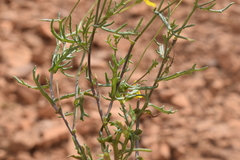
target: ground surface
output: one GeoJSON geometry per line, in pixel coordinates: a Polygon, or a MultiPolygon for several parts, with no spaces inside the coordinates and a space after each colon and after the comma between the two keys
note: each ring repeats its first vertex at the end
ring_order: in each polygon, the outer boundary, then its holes
{"type": "MultiPolygon", "coordinates": [[[[145,116],[142,120],[141,128],[145,131],[142,135],[141,146],[152,149],[153,153],[144,154],[147,160],[240,160],[240,154],[240,62],[240,18],[240,2],[236,0],[234,5],[222,14],[197,11],[190,22],[197,24],[195,28],[184,31],[185,36],[196,39],[194,43],[182,40],[178,42],[174,49],[175,61],[170,72],[181,71],[189,68],[196,62],[198,67],[209,66],[209,70],[189,76],[185,76],[176,80],[164,82],[159,85],[159,89],[154,95],[152,101],[160,106],[164,104],[167,108],[173,107],[179,111],[173,115],[160,114],[154,118],[145,116]]],[[[29,84],[33,84],[31,73],[33,66],[37,64],[37,72],[44,76],[48,76],[47,71],[50,65],[51,54],[54,49],[55,41],[49,29],[49,23],[36,20],[43,18],[57,18],[58,11],[65,17],[74,4],[74,0],[63,1],[55,0],[20,0],[16,1],[8,0],[0,0],[0,7],[0,159],[5,160],[65,160],[67,155],[75,153],[71,139],[61,119],[57,119],[52,108],[38,92],[19,85],[13,80],[13,75],[26,80],[29,84]]],[[[87,112],[93,119],[86,119],[86,123],[79,123],[78,128],[80,142],[86,142],[95,152],[99,149],[94,138],[100,126],[98,117],[93,101],[89,100],[87,112]]],[[[97,55],[93,59],[94,67],[94,73],[99,74],[106,70],[109,57],[105,43],[101,41],[103,37],[98,35],[95,43],[97,55]]],[[[120,24],[127,21],[131,27],[135,22],[134,20],[142,16],[148,17],[152,14],[150,8],[143,4],[118,19],[120,24]]],[[[181,7],[181,12],[174,16],[181,22],[189,11],[192,4],[191,0],[186,0],[181,7]]],[[[61,79],[62,88],[61,92],[72,92],[72,82],[59,75],[58,79],[61,79]]],[[[76,22],[91,4],[92,0],[81,2],[81,7],[74,16],[76,22]]],[[[216,9],[222,8],[232,1],[229,0],[219,1],[216,9]]],[[[65,109],[71,109],[72,105],[69,100],[62,103],[65,109]]],[[[149,64],[150,57],[155,55],[153,47],[148,54],[146,64],[149,64]]],[[[144,46],[140,45],[134,49],[135,53],[142,52],[144,46]]],[[[142,44],[152,36],[150,31],[141,42],[142,44]]],[[[142,73],[148,68],[143,64],[138,72],[142,73]]],[[[126,44],[121,47],[122,52],[126,52],[126,44]]]]}

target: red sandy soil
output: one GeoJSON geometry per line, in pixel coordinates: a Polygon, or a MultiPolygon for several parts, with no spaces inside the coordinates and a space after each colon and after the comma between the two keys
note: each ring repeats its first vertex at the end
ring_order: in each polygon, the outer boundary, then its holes
{"type": "MultiPolygon", "coordinates": [[[[171,116],[155,112],[156,118],[146,116],[142,118],[141,128],[144,132],[141,137],[141,147],[153,149],[153,153],[144,153],[143,156],[148,160],[240,160],[240,50],[240,1],[235,0],[235,4],[223,13],[211,13],[198,10],[190,20],[197,25],[183,32],[184,36],[192,38],[197,42],[191,42],[183,40],[178,41],[174,49],[174,63],[171,69],[171,73],[188,69],[196,62],[198,68],[208,65],[209,69],[188,76],[184,76],[172,81],[161,82],[151,101],[159,106],[164,105],[168,108],[173,107],[179,111],[171,116]]],[[[47,71],[50,66],[51,54],[54,50],[55,40],[49,29],[49,23],[37,20],[44,18],[57,18],[57,13],[61,12],[62,16],[66,17],[76,0],[59,1],[55,0],[0,0],[0,7],[0,160],[64,160],[70,154],[76,153],[70,136],[62,120],[57,118],[49,103],[36,91],[20,85],[14,80],[13,76],[17,76],[28,83],[33,85],[32,72],[33,65],[37,65],[37,72],[42,75],[41,81],[44,82],[44,76],[49,76],[47,71]]],[[[78,135],[81,142],[86,143],[92,148],[93,153],[97,153],[99,147],[96,138],[100,125],[95,103],[92,99],[87,99],[86,112],[92,117],[78,123],[78,135]]],[[[107,63],[109,59],[109,50],[106,43],[102,41],[104,36],[100,34],[96,37],[93,61],[93,72],[98,75],[100,81],[104,80],[101,74],[108,68],[107,63]]],[[[142,16],[149,17],[152,13],[151,8],[143,4],[140,5],[118,19],[119,25],[128,21],[130,29],[136,24],[136,20],[142,16]]],[[[61,89],[61,93],[68,92],[73,92],[73,79],[68,79],[61,75],[57,75],[61,89]]],[[[73,17],[76,23],[90,6],[93,0],[82,1],[73,17]]],[[[186,0],[181,7],[181,11],[175,17],[180,23],[191,9],[192,0],[186,0]]],[[[140,74],[145,72],[152,57],[156,55],[152,47],[147,54],[146,64],[142,64],[140,69],[134,77],[139,77],[140,74]]],[[[143,39],[133,52],[142,53],[145,45],[154,33],[154,25],[152,29],[143,39]]],[[[72,104],[71,99],[61,102],[65,110],[71,110],[72,104]]],[[[222,8],[232,1],[229,0],[219,1],[214,9],[222,8]]],[[[125,52],[127,48],[125,44],[121,44],[120,51],[125,52]]],[[[88,86],[84,81],[82,85],[88,86]]]]}

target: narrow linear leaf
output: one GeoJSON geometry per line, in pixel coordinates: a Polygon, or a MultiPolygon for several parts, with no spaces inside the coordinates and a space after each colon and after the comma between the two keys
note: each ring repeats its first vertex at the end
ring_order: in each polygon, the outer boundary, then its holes
{"type": "Polygon", "coordinates": [[[160,13],[156,11],[153,12],[158,15],[164,24],[168,29],[168,30],[172,31],[173,30],[168,22],[166,17],[165,17],[160,13]]]}
{"type": "Polygon", "coordinates": [[[84,105],[84,96],[83,95],[78,98],[74,100],[74,106],[76,107],[80,107],[80,111],[81,115],[80,116],[80,120],[84,121],[84,116],[89,117],[89,116],[86,112],[85,114],[84,105]]]}
{"type": "Polygon", "coordinates": [[[130,88],[127,89],[132,90],[150,90],[154,89],[158,87],[158,85],[154,86],[141,86],[143,87],[137,86],[133,86],[130,88]]]}
{"type": "Polygon", "coordinates": [[[36,66],[34,66],[33,73],[33,77],[34,81],[38,88],[38,89],[41,93],[51,104],[53,107],[55,104],[55,103],[44,90],[39,82],[39,73],[36,77],[36,66]]]}
{"type": "Polygon", "coordinates": [[[156,79],[157,82],[162,81],[167,81],[173,79],[174,79],[183,75],[190,74],[191,74],[196,71],[202,71],[207,69],[209,67],[205,66],[207,67],[203,67],[198,69],[195,68],[196,64],[194,64],[191,69],[186,70],[181,72],[176,72],[176,73],[169,76],[156,79]]]}
{"type": "Polygon", "coordinates": [[[60,98],[55,98],[54,101],[55,102],[59,101],[59,99],[61,100],[71,98],[69,97],[74,97],[75,95],[75,91],[74,93],[70,93],[62,96],[60,98]]]}
{"type": "MultiPolygon", "coordinates": [[[[13,76],[17,81],[18,83],[32,89],[38,90],[38,87],[36,86],[32,86],[28,84],[22,80],[21,80],[15,76],[13,76]]],[[[49,88],[50,84],[45,85],[41,86],[44,90],[45,89],[49,88]]]]}
{"type": "Polygon", "coordinates": [[[164,107],[165,106],[159,107],[151,103],[149,103],[148,106],[150,106],[161,112],[168,114],[175,114],[173,113],[177,112],[177,110],[173,111],[172,110],[173,108],[168,109],[170,110],[165,110],[164,107]]]}
{"type": "Polygon", "coordinates": [[[235,3],[233,2],[232,2],[222,9],[218,10],[214,10],[212,9],[215,5],[217,3],[214,3],[207,7],[203,7],[203,6],[208,4],[214,2],[215,0],[208,2],[202,5],[199,5],[198,8],[204,11],[208,11],[217,13],[221,13],[227,9],[232,5],[235,3]]]}

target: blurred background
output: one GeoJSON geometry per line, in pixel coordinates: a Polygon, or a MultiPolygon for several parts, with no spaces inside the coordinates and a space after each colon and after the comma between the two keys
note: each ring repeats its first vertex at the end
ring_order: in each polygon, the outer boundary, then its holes
{"type": "MultiPolygon", "coordinates": [[[[141,143],[141,147],[153,149],[153,153],[144,153],[143,156],[148,160],[240,160],[240,62],[240,2],[235,0],[235,4],[223,13],[213,13],[197,10],[190,21],[197,26],[183,31],[183,35],[196,40],[196,42],[190,42],[183,40],[178,41],[174,49],[174,60],[170,73],[189,69],[196,62],[198,67],[209,66],[208,70],[165,82],[161,82],[151,101],[159,106],[164,105],[167,109],[173,107],[179,111],[171,116],[155,112],[156,117],[144,116],[141,120],[141,127],[143,131],[141,143]]],[[[63,17],[67,15],[77,0],[0,0],[0,159],[5,160],[64,160],[70,154],[76,154],[69,134],[61,119],[58,119],[50,105],[37,91],[19,85],[12,76],[17,76],[33,86],[32,72],[33,66],[37,64],[37,71],[41,76],[40,82],[45,83],[44,76],[48,77],[48,70],[50,66],[51,55],[55,46],[55,40],[50,31],[50,23],[38,20],[56,18],[59,11],[63,17]]],[[[92,117],[78,123],[78,135],[81,143],[87,143],[94,153],[99,153],[98,141],[92,137],[97,136],[100,127],[98,115],[93,99],[87,99],[87,113],[92,117]]],[[[108,46],[103,40],[105,35],[99,33],[94,44],[93,72],[97,74],[101,82],[101,75],[107,69],[110,53],[108,46]]],[[[140,17],[151,17],[152,9],[142,3],[118,19],[116,26],[127,22],[130,28],[135,25],[140,17]]],[[[92,4],[94,0],[82,1],[72,16],[76,24],[92,4]]],[[[182,22],[184,18],[190,11],[193,4],[192,0],[185,0],[179,8],[180,12],[174,15],[178,22],[182,22]]],[[[69,93],[73,92],[74,79],[68,79],[61,75],[57,75],[61,88],[61,93],[69,93]]],[[[145,35],[133,52],[142,53],[144,47],[153,35],[158,26],[153,26],[150,32],[145,35]]],[[[155,48],[150,48],[146,59],[134,76],[134,78],[145,72],[152,57],[156,56],[155,48]]],[[[233,1],[227,0],[218,1],[214,9],[221,9],[233,1]]],[[[64,109],[71,110],[72,106],[71,99],[62,102],[64,109]]],[[[128,48],[127,44],[122,43],[119,50],[124,53],[128,48]]],[[[86,81],[80,84],[88,86],[86,81]]],[[[79,63],[73,62],[73,66],[79,63]]],[[[150,81],[154,77],[149,77],[150,81]]]]}

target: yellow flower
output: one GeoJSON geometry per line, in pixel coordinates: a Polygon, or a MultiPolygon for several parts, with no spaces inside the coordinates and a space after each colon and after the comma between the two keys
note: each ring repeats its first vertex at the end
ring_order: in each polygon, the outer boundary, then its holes
{"type": "MultiPolygon", "coordinates": [[[[152,2],[149,0],[135,0],[135,2],[131,5],[127,7],[122,9],[119,13],[120,13],[127,10],[131,8],[135,5],[140,3],[144,1],[147,5],[152,7],[156,7],[156,4],[152,2]]],[[[129,2],[129,1],[128,0],[128,2],[129,2]]]]}
{"type": "MultiPolygon", "coordinates": [[[[142,96],[136,96],[135,98],[139,99],[144,97],[142,96]]],[[[138,90],[135,94],[140,94],[142,93],[138,90]]],[[[132,86],[136,86],[136,84],[132,84],[134,85],[132,86]]],[[[137,81],[135,79],[134,83],[137,81]]]]}
{"type": "MultiPolygon", "coordinates": [[[[137,97],[134,97],[138,99],[143,98],[143,96],[135,96],[137,97]]],[[[141,94],[141,92],[139,91],[136,93],[134,94],[141,94]]]]}
{"type": "Polygon", "coordinates": [[[148,0],[144,0],[144,1],[147,5],[152,7],[156,7],[156,4],[148,0]]]}

